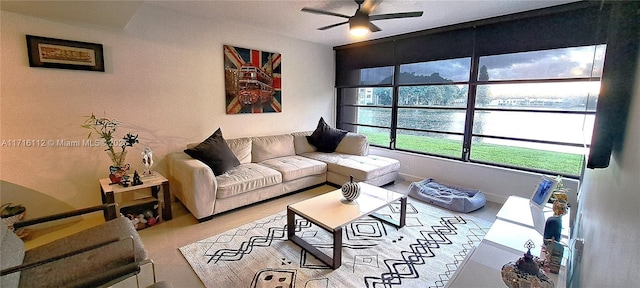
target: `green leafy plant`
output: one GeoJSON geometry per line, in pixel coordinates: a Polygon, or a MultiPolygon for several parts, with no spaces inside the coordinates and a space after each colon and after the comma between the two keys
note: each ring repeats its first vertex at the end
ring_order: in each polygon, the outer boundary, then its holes
{"type": "Polygon", "coordinates": [[[555,178],[556,182],[557,180],[557,185],[554,191],[561,191],[565,190],[563,186],[563,184],[562,180],[563,180],[561,175],[557,175],[555,178]]]}
{"type": "MultiPolygon", "coordinates": [[[[110,119],[103,117],[96,117],[92,112],[92,116],[86,116],[87,119],[85,121],[81,126],[86,129],[90,130],[87,138],[91,138],[94,133],[100,136],[104,140],[107,147],[108,148],[104,150],[109,152],[115,155],[114,144],[114,135],[118,127],[122,123],[119,121],[114,119],[110,119]]],[[[126,147],[132,147],[134,144],[139,143],[138,138],[138,134],[134,135],[130,133],[128,133],[122,138],[123,142],[120,146],[123,153],[126,151],[126,147]]]]}
{"type": "Polygon", "coordinates": [[[7,203],[0,206],[0,217],[2,218],[6,218],[17,215],[22,213],[27,209],[22,205],[20,204],[16,205],[12,205],[12,203],[7,203]]]}

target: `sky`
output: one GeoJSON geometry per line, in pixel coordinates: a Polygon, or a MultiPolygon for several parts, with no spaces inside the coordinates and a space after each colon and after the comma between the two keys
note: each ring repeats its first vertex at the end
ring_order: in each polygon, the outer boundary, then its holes
{"type": "Polygon", "coordinates": [[[591,46],[567,48],[517,53],[501,55],[487,56],[480,58],[480,66],[487,66],[490,80],[538,79],[576,78],[581,77],[597,77],[601,76],[604,59],[604,45],[599,46],[591,46]],[[595,59],[595,65],[591,66],[595,59]]]}
{"type": "MultiPolygon", "coordinates": [[[[601,77],[604,60],[605,45],[576,47],[497,55],[480,57],[480,66],[486,66],[489,74],[489,80],[517,80],[574,78],[601,77]]],[[[564,83],[514,84],[498,84],[490,86],[492,97],[528,97],[532,95],[536,97],[560,97],[588,95],[598,95],[600,88],[599,80],[587,83],[577,81],[564,83]]],[[[430,75],[438,72],[442,77],[456,81],[464,82],[468,81],[471,58],[453,59],[401,65],[401,72],[415,73],[417,75],[430,75]]]]}

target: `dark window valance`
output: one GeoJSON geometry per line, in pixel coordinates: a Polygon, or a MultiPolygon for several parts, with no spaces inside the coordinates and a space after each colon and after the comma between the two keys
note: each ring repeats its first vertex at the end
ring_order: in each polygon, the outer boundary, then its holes
{"type": "Polygon", "coordinates": [[[336,87],[347,87],[359,84],[359,69],[389,66],[411,63],[464,57],[468,57],[474,54],[478,56],[589,45],[605,43],[606,29],[601,29],[607,24],[609,5],[600,6],[593,3],[578,2],[549,8],[460,24],[450,27],[438,28],[384,39],[344,46],[334,47],[336,60],[336,87]]]}
{"type": "Polygon", "coordinates": [[[348,49],[336,51],[335,55],[336,61],[336,86],[340,87],[358,85],[360,81],[360,77],[359,70],[365,68],[392,66],[394,65],[394,42],[386,42],[382,43],[369,45],[348,49]]]}
{"type": "MultiPolygon", "coordinates": [[[[601,44],[605,43],[605,29],[600,28],[607,23],[609,12],[601,11],[599,7],[591,7],[591,8],[539,16],[480,26],[476,28],[476,54],[480,56],[519,52],[601,44]]],[[[608,5],[602,8],[608,10],[608,5]]]]}
{"type": "Polygon", "coordinates": [[[465,29],[461,30],[450,31],[427,35],[398,40],[397,39],[395,49],[396,59],[396,64],[403,64],[457,58],[468,57],[472,56],[474,43],[474,29],[465,29]]]}

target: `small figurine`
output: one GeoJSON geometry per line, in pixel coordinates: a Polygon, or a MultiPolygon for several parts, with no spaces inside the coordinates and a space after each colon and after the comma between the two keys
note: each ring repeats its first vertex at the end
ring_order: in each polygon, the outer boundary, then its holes
{"type": "Polygon", "coordinates": [[[152,175],[151,166],[152,168],[153,162],[153,154],[152,150],[148,147],[146,147],[142,153],[142,162],[145,166],[145,170],[143,172],[143,176],[152,175]]]}
{"type": "Polygon", "coordinates": [[[530,249],[534,248],[535,246],[532,240],[528,240],[525,244],[525,248],[527,248],[527,252],[515,262],[509,262],[502,267],[501,272],[502,279],[506,286],[510,288],[532,287],[547,288],[555,287],[553,282],[543,271],[540,266],[540,258],[534,256],[530,253],[530,249]]]}
{"type": "Polygon", "coordinates": [[[128,187],[130,183],[130,176],[128,175],[124,175],[122,179],[120,184],[124,187],[128,187]]]}
{"type": "Polygon", "coordinates": [[[132,186],[142,185],[144,183],[140,180],[140,176],[137,171],[138,170],[134,171],[133,182],[132,181],[132,186]]]}
{"type": "Polygon", "coordinates": [[[127,172],[130,168],[130,164],[126,163],[123,167],[110,166],[110,173],[109,177],[112,183],[110,184],[122,184],[123,177],[127,175],[127,172]]]}
{"type": "Polygon", "coordinates": [[[121,182],[122,178],[122,174],[120,172],[120,167],[110,166],[110,172],[109,177],[111,181],[111,184],[117,184],[121,182]]]}

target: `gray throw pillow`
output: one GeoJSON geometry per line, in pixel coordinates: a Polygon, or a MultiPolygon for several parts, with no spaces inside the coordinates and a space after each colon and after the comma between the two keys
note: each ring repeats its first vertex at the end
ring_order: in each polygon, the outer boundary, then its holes
{"type": "Polygon", "coordinates": [[[193,158],[199,160],[211,168],[216,176],[221,175],[235,167],[240,165],[240,162],[230,149],[222,135],[221,129],[219,127],[213,134],[195,147],[183,150],[184,152],[193,158]]]}

